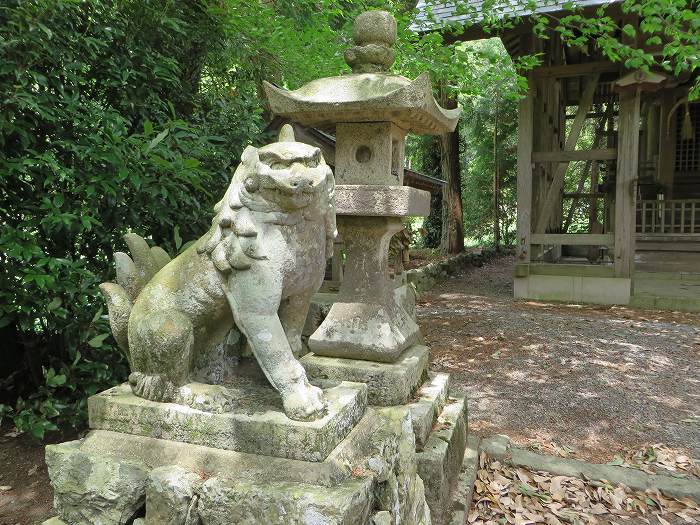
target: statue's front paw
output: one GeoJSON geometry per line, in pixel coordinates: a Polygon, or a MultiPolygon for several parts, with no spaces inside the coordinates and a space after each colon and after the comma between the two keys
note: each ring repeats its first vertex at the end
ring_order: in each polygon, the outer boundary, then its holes
{"type": "Polygon", "coordinates": [[[225,387],[221,385],[211,385],[192,383],[179,388],[177,399],[177,403],[189,406],[195,409],[207,412],[216,413],[222,413],[229,412],[235,408],[236,403],[230,391],[225,387]]]}
{"type": "Polygon", "coordinates": [[[311,385],[306,381],[302,381],[290,387],[283,395],[283,402],[286,415],[291,419],[302,421],[312,421],[322,418],[326,412],[326,401],[322,389],[315,386],[311,385]]]}

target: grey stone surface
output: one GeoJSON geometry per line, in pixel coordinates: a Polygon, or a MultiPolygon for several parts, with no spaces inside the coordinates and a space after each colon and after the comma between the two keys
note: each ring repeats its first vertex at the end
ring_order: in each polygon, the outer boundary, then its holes
{"type": "Polygon", "coordinates": [[[370,520],[370,525],[393,525],[391,513],[387,511],[378,511],[370,520]]]}
{"type": "Polygon", "coordinates": [[[407,281],[413,285],[418,293],[421,293],[431,289],[439,282],[448,276],[456,273],[461,269],[470,266],[482,266],[484,260],[490,257],[491,253],[484,253],[480,254],[474,253],[463,253],[454,256],[440,263],[432,263],[422,267],[411,269],[406,272],[407,281]]]}
{"type": "Polygon", "coordinates": [[[479,438],[473,435],[467,435],[467,445],[458,479],[457,486],[452,497],[450,525],[465,525],[468,513],[472,503],[474,486],[479,465],[479,438]]]}
{"type": "MultiPolygon", "coordinates": [[[[83,441],[80,449],[88,453],[117,458],[131,458],[146,465],[151,469],[171,465],[178,465],[190,471],[199,473],[206,477],[224,477],[235,471],[237,477],[253,481],[261,479],[276,481],[303,482],[326,486],[337,484],[347,477],[345,470],[328,459],[323,462],[313,462],[243,453],[180,442],[164,440],[146,437],[99,430],[90,432],[83,441]]],[[[347,437],[334,451],[339,449],[346,441],[351,448],[353,440],[347,437]]],[[[360,426],[362,421],[353,431],[360,426]]]]}
{"type": "MultiPolygon", "coordinates": [[[[57,446],[67,457],[63,465],[73,462],[85,463],[85,457],[98,458],[109,465],[138,464],[142,482],[125,493],[141,492],[136,511],[141,509],[145,499],[145,525],[181,525],[186,506],[191,518],[182,525],[204,524],[231,523],[267,524],[272,523],[337,523],[347,525],[366,525],[372,512],[383,511],[390,513],[393,523],[413,525],[430,525],[430,518],[423,483],[417,473],[414,436],[408,407],[369,408],[362,420],[323,463],[306,462],[231,452],[194,445],[103,431],[94,431],[82,441],[57,446]],[[196,519],[191,516],[196,509],[196,519]]],[[[84,503],[92,509],[93,501],[76,498],[77,511],[86,512],[80,505],[84,503]]],[[[122,487],[115,499],[124,494],[122,487]]]]}
{"type": "Polygon", "coordinates": [[[362,13],[355,19],[353,34],[353,40],[357,45],[348,49],[345,53],[345,60],[355,73],[361,73],[385,71],[394,63],[395,54],[391,46],[395,43],[397,34],[397,26],[396,21],[391,14],[385,11],[374,10],[362,13]]]}
{"type": "Polygon", "coordinates": [[[67,525],[64,521],[57,517],[53,517],[41,523],[43,524],[41,525],[67,525]]]}
{"type": "Polygon", "coordinates": [[[197,516],[196,504],[197,504],[196,494],[202,483],[200,476],[177,465],[171,465],[156,468],[150,472],[146,489],[146,510],[145,525],[191,525],[197,516]]]}
{"type": "MultiPolygon", "coordinates": [[[[386,186],[401,188],[403,183],[403,165],[405,130],[388,121],[368,123],[339,123],[336,127],[336,149],[335,162],[336,188],[342,187],[343,215],[357,215],[359,205],[371,212],[381,211],[381,207],[391,210],[386,200],[381,199],[382,189],[386,186]],[[377,191],[377,198],[371,191],[377,191]],[[352,189],[355,185],[359,186],[356,190],[352,189]]],[[[403,192],[399,189],[404,208],[415,201],[417,193],[403,192]]],[[[380,213],[368,213],[364,215],[383,215],[380,213]]],[[[400,206],[394,210],[402,211],[400,206]]]]}
{"type": "Polygon", "coordinates": [[[427,216],[430,211],[430,192],[406,186],[349,185],[343,185],[339,184],[336,188],[336,208],[338,215],[385,216],[403,217],[408,216],[427,216]]]}
{"type": "Polygon", "coordinates": [[[634,490],[643,491],[650,489],[658,489],[667,496],[679,498],[688,497],[700,502],[700,481],[688,478],[675,478],[668,476],[647,474],[641,471],[608,465],[588,463],[576,460],[542,455],[512,447],[511,451],[511,461],[514,465],[528,468],[534,470],[541,470],[559,475],[585,478],[600,481],[604,480],[614,484],[623,484],[634,490]]]}
{"type": "Polygon", "coordinates": [[[422,74],[412,81],[402,76],[389,74],[363,73],[314,80],[294,91],[289,91],[264,82],[265,92],[273,113],[308,126],[334,129],[337,123],[380,122],[392,122],[409,132],[435,135],[455,130],[460,110],[449,110],[439,107],[433,96],[431,83],[427,74],[422,74]]]}
{"type": "Polygon", "coordinates": [[[394,283],[388,276],[388,249],[391,237],[404,226],[398,218],[384,217],[355,217],[345,216],[339,218],[338,227],[345,245],[346,261],[344,278],[336,301],[332,306],[328,315],[318,329],[309,339],[309,350],[319,355],[387,362],[394,362],[406,348],[417,342],[420,336],[420,330],[414,319],[396,302],[394,295],[394,283]]]}
{"type": "Polygon", "coordinates": [[[414,396],[415,401],[408,404],[411,414],[413,424],[413,428],[416,438],[416,446],[417,450],[422,450],[426,442],[435,422],[446,403],[449,389],[449,374],[437,373],[428,372],[428,378],[421,386],[414,396]]]}
{"type": "Polygon", "coordinates": [[[423,451],[416,453],[419,474],[425,485],[426,500],[430,508],[432,522],[438,525],[446,524],[450,516],[450,507],[454,491],[456,487],[467,442],[467,428],[466,401],[462,399],[449,398],[447,404],[440,415],[433,431],[429,437],[423,451]]]}
{"type": "Polygon", "coordinates": [[[46,461],[51,482],[54,492],[54,507],[60,518],[71,525],[124,525],[144,504],[148,471],[146,466],[141,463],[127,459],[116,461],[112,458],[86,453],[79,449],[80,441],[72,441],[67,443],[46,446],[46,461]]]}
{"type": "Polygon", "coordinates": [[[239,406],[231,412],[220,414],[195,410],[183,405],[154,402],[135,396],[127,385],[118,386],[90,398],[89,403],[90,428],[191,443],[229,450],[311,461],[322,461],[350,431],[363,414],[367,403],[367,388],[360,384],[340,383],[326,389],[327,410],[324,418],[309,422],[290,420],[279,405],[279,399],[267,384],[250,382],[244,385],[236,384],[239,406]]]}
{"type": "Polygon", "coordinates": [[[417,389],[423,378],[427,366],[429,354],[426,346],[416,345],[407,349],[395,363],[379,363],[370,361],[320,356],[311,353],[304,356],[300,361],[312,378],[327,379],[339,381],[353,381],[366,383],[368,388],[368,401],[370,405],[385,406],[400,405],[406,403],[417,389]]]}
{"type": "Polygon", "coordinates": [[[371,511],[372,499],[372,478],[351,479],[336,488],[317,487],[313,485],[240,481],[233,479],[210,478],[203,484],[198,505],[199,515],[204,525],[256,524],[274,524],[297,525],[366,524],[371,511]]]}
{"type": "Polygon", "coordinates": [[[311,298],[323,281],[326,258],[332,255],[336,227],[333,195],[334,179],[318,148],[294,141],[293,128],[284,125],[278,142],[257,149],[251,146],[245,150],[224,197],[215,207],[216,213],[210,231],[170,262],[162,250],[149,248],[147,242],[133,233],[126,236],[133,259],[122,253],[116,255],[118,284],[104,283],[101,288],[107,302],[112,330],[116,339],[128,355],[132,372],[128,380],[136,396],[154,401],[179,403],[203,410],[219,412],[228,410],[231,403],[224,390],[211,389],[194,394],[186,386],[190,382],[221,383],[226,366],[222,364],[224,339],[233,328],[243,334],[269,380],[282,397],[286,414],[293,419],[306,421],[324,417],[324,399],[321,389],[308,383],[304,370],[295,358],[303,350],[301,336],[311,298]]]}
{"type": "Polygon", "coordinates": [[[510,441],[508,437],[504,435],[496,435],[494,436],[490,436],[482,439],[480,445],[480,449],[487,453],[492,458],[501,460],[507,458],[510,448],[510,441]]]}

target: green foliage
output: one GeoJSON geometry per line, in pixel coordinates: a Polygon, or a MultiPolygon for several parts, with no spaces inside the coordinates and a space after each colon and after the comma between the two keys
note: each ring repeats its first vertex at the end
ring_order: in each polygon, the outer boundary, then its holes
{"type": "MultiPolygon", "coordinates": [[[[506,1],[486,0],[479,11],[475,11],[473,3],[466,0],[459,0],[452,3],[456,15],[464,15],[461,21],[438,22],[432,13],[427,17],[434,27],[442,26],[446,33],[461,34],[466,26],[479,24],[487,34],[497,34],[504,30],[513,28],[522,22],[522,15],[513,13],[528,13],[533,33],[544,40],[549,38],[548,32],[552,30],[559,34],[566,45],[573,47],[583,47],[590,46],[598,50],[611,61],[623,63],[626,68],[647,71],[654,67],[676,76],[686,75],[690,79],[700,67],[700,4],[695,0],[625,0],[619,3],[624,17],[615,17],[608,12],[608,4],[602,4],[592,17],[585,15],[579,1],[570,1],[564,4],[566,14],[547,12],[532,13],[539,3],[534,0],[518,3],[519,9],[512,9],[513,2],[506,1]]],[[[518,58],[516,68],[521,72],[529,70],[540,63],[540,57],[535,54],[518,58]]],[[[700,97],[700,78],[696,75],[690,94],[691,100],[700,97]]],[[[428,12],[436,4],[445,3],[440,0],[426,0],[428,12]]],[[[517,82],[521,89],[525,83],[522,78],[517,82]]]]}
{"type": "Polygon", "coordinates": [[[10,417],[18,428],[39,437],[59,424],[80,425],[86,416],[86,397],[125,378],[128,366],[109,333],[97,286],[112,276],[111,254],[124,246],[120,237],[132,227],[174,253],[174,227],[188,240],[207,228],[216,189],[226,184],[221,143],[193,116],[197,97],[189,77],[195,74],[187,48],[199,43],[189,36],[195,27],[200,35],[208,14],[165,2],[136,2],[110,3],[57,0],[48,2],[10,1],[0,7],[0,90],[3,95],[3,111],[0,115],[0,224],[0,262],[0,329],[11,338],[7,361],[19,371],[0,370],[7,402],[0,414],[10,417]],[[180,114],[191,117],[189,122],[176,117],[180,114]]]}
{"type": "Polygon", "coordinates": [[[464,114],[460,126],[462,146],[462,186],[465,233],[480,242],[484,242],[493,237],[494,208],[494,179],[497,163],[500,182],[500,229],[503,244],[512,244],[515,238],[516,192],[517,169],[516,164],[517,142],[517,75],[512,64],[508,64],[508,55],[499,40],[492,39],[467,44],[482,60],[474,64],[474,71],[482,74],[485,79],[481,93],[475,96],[464,96],[460,99],[464,114]]]}

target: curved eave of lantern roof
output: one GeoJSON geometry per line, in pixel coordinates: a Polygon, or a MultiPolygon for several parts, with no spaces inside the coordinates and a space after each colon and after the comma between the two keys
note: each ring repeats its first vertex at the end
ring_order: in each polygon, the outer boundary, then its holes
{"type": "Polygon", "coordinates": [[[412,81],[402,76],[383,73],[362,73],[317,79],[292,92],[265,82],[264,88],[272,111],[275,115],[291,119],[304,125],[333,130],[336,123],[392,122],[406,131],[422,134],[441,134],[455,130],[460,113],[460,109],[447,109],[440,107],[433,97],[431,84],[427,74],[423,74],[412,81]]]}

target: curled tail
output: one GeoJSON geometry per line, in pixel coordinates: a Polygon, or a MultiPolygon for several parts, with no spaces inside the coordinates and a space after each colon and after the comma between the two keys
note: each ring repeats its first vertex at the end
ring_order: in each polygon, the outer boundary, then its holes
{"type": "Polygon", "coordinates": [[[115,252],[114,257],[116,269],[116,277],[117,283],[102,283],[99,287],[107,304],[111,330],[120,348],[129,355],[128,348],[128,322],[132,306],[138,295],[143,288],[153,277],[156,273],[170,261],[170,256],[159,246],[149,247],[143,238],[133,233],[129,233],[123,236],[133,257],[123,252],[115,252]]]}

